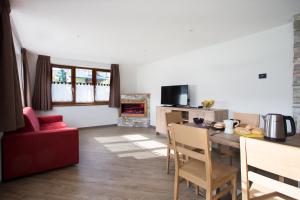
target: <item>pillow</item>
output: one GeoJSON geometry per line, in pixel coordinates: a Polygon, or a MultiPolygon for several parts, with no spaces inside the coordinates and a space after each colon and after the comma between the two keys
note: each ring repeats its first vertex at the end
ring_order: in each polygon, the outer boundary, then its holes
{"type": "Polygon", "coordinates": [[[24,109],[23,107],[23,112],[25,123],[25,127],[23,127],[27,130],[25,131],[33,131],[35,132],[40,130],[40,125],[38,120],[32,108],[30,107],[25,107],[24,109]]]}

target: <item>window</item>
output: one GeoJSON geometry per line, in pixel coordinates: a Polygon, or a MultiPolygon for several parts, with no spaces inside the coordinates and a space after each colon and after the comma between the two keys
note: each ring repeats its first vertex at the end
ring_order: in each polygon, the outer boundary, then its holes
{"type": "Polygon", "coordinates": [[[54,105],[86,105],[107,104],[109,99],[110,87],[110,70],[94,68],[87,68],[67,66],[52,64],[52,101],[54,105]]]}
{"type": "Polygon", "coordinates": [[[84,103],[88,102],[89,103],[94,102],[94,86],[92,78],[93,74],[93,70],[87,69],[80,69],[76,68],[75,78],[76,84],[76,103],[84,103]]]}
{"type": "Polygon", "coordinates": [[[109,97],[110,89],[110,72],[100,71],[96,71],[96,95],[95,97],[96,101],[108,101],[109,97]]]}
{"type": "Polygon", "coordinates": [[[55,102],[72,102],[72,94],[71,75],[71,69],[69,68],[61,68],[53,67],[52,70],[52,101],[55,102]]]}

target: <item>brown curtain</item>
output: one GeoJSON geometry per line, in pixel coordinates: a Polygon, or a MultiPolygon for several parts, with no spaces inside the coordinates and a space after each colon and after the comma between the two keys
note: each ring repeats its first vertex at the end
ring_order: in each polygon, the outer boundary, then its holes
{"type": "Polygon", "coordinates": [[[22,110],[22,103],[20,87],[15,51],[12,34],[10,19],[10,5],[8,0],[1,0],[0,3],[1,22],[0,37],[1,42],[0,45],[0,89],[1,93],[0,104],[0,132],[5,131],[11,131],[24,126],[24,122],[22,110]]]}
{"type": "Polygon", "coordinates": [[[52,108],[52,104],[51,85],[51,75],[52,77],[51,70],[50,57],[48,56],[39,55],[38,58],[36,66],[36,73],[34,91],[33,95],[32,104],[33,109],[37,110],[41,110],[45,111],[53,109],[52,108]]]}
{"type": "Polygon", "coordinates": [[[23,71],[23,98],[24,106],[26,107],[30,107],[31,105],[31,96],[30,79],[28,63],[27,54],[27,50],[24,48],[22,48],[21,51],[22,55],[23,71]]]}
{"type": "Polygon", "coordinates": [[[110,89],[110,94],[109,103],[109,107],[120,107],[120,82],[119,65],[117,64],[112,64],[111,67],[111,72],[110,89]]]}

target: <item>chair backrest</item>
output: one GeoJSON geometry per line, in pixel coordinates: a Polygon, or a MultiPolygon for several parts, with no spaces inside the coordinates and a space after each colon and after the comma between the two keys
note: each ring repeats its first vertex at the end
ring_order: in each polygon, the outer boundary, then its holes
{"type": "Polygon", "coordinates": [[[241,122],[241,124],[247,124],[257,127],[259,127],[260,120],[260,116],[259,114],[255,114],[241,113],[233,113],[233,118],[236,119],[240,120],[241,122]]]}
{"type": "Polygon", "coordinates": [[[212,170],[211,159],[211,155],[209,145],[209,141],[208,130],[201,128],[178,124],[171,124],[171,128],[172,132],[171,136],[172,138],[172,142],[175,154],[175,169],[180,170],[181,163],[179,159],[179,153],[191,158],[201,161],[205,163],[206,173],[206,179],[207,185],[210,185],[212,180],[211,176],[212,170]],[[201,151],[194,151],[190,149],[203,150],[201,151]]]}
{"type": "Polygon", "coordinates": [[[166,123],[167,127],[167,131],[168,141],[170,145],[171,143],[170,128],[170,124],[172,123],[179,124],[183,122],[182,115],[182,113],[180,112],[167,112],[165,115],[166,123]]]}
{"type": "Polygon", "coordinates": [[[167,112],[166,115],[166,122],[167,126],[172,123],[173,123],[177,124],[182,123],[183,119],[182,118],[182,113],[180,112],[167,112]]]}
{"type": "Polygon", "coordinates": [[[252,171],[248,170],[248,166],[250,166],[284,177],[298,181],[300,181],[300,148],[290,146],[282,144],[256,139],[240,137],[241,159],[242,188],[243,200],[249,200],[249,180],[257,184],[272,190],[293,198],[300,199],[300,188],[295,187],[279,181],[272,179],[260,174],[258,174],[252,171]]]}

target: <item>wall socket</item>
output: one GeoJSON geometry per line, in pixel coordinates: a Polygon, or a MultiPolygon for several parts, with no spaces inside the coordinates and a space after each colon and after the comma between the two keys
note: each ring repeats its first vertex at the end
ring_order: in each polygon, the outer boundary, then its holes
{"type": "Polygon", "coordinates": [[[260,79],[266,79],[267,78],[267,74],[265,73],[261,73],[263,74],[259,74],[258,77],[260,79]]]}

